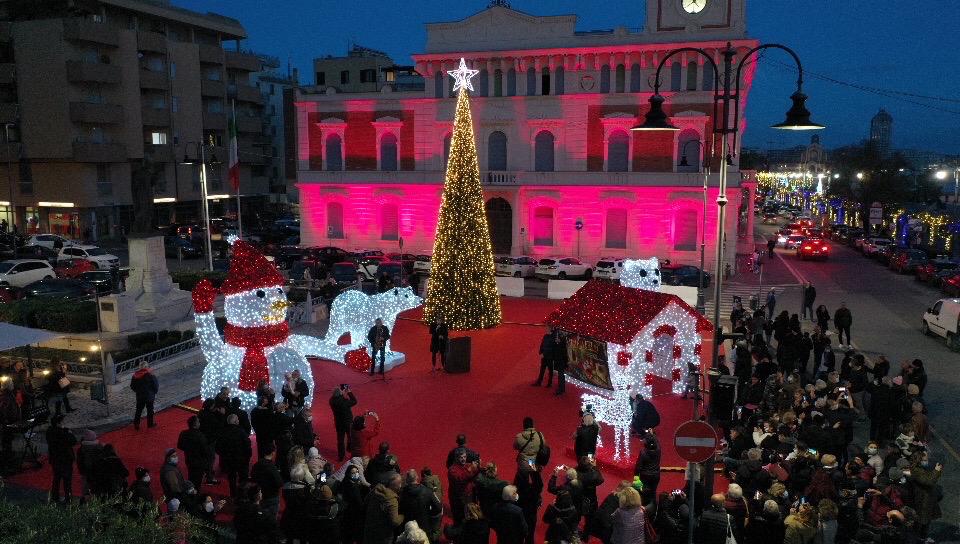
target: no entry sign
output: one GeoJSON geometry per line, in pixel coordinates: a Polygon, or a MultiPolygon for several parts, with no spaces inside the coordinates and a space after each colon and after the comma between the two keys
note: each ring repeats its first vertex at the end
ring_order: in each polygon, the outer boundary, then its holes
{"type": "Polygon", "coordinates": [[[711,458],[717,450],[718,444],[717,434],[713,427],[706,423],[697,421],[688,421],[679,426],[675,432],[674,443],[676,451],[681,458],[689,462],[699,463],[704,462],[711,458]]]}

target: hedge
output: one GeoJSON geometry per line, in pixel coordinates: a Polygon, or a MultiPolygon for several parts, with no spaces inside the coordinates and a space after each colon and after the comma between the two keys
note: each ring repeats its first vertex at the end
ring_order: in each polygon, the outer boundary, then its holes
{"type": "Polygon", "coordinates": [[[97,331],[96,303],[92,301],[69,301],[53,299],[33,298],[20,300],[0,305],[0,321],[27,327],[45,329],[50,331],[76,333],[97,331]]]}
{"type": "Polygon", "coordinates": [[[185,271],[171,274],[172,281],[177,284],[181,290],[192,291],[196,284],[205,279],[209,279],[214,286],[219,288],[226,278],[227,274],[223,272],[197,271],[185,271]]]}

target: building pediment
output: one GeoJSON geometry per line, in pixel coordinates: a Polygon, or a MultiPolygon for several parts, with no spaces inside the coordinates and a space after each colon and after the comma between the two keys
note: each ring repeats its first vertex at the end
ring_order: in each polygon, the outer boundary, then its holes
{"type": "Polygon", "coordinates": [[[434,23],[427,24],[427,34],[426,53],[486,51],[555,46],[565,39],[569,40],[575,33],[576,15],[542,16],[534,16],[501,6],[494,6],[459,21],[434,23]]]}

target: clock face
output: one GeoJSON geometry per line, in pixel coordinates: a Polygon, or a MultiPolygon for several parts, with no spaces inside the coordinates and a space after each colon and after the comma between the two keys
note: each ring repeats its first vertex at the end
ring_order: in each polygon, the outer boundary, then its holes
{"type": "Polygon", "coordinates": [[[682,7],[687,13],[694,14],[700,13],[706,6],[708,0],[682,0],[682,7]]]}

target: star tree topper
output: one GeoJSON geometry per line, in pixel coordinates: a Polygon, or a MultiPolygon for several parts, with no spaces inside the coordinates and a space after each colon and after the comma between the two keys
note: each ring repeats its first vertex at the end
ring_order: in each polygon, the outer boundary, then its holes
{"type": "Polygon", "coordinates": [[[468,68],[463,57],[462,59],[461,57],[459,66],[457,70],[447,71],[449,75],[455,78],[455,83],[453,88],[453,92],[457,92],[460,88],[465,88],[471,91],[475,91],[470,80],[470,79],[478,74],[480,70],[473,70],[468,68]]]}

